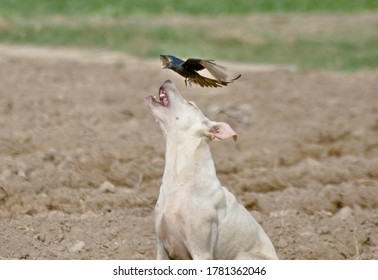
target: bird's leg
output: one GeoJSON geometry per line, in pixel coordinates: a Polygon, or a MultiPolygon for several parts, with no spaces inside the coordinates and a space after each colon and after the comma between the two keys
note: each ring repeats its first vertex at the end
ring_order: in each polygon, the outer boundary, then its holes
{"type": "Polygon", "coordinates": [[[185,78],[185,85],[188,86],[188,83],[191,88],[192,84],[191,78],[185,78]]]}

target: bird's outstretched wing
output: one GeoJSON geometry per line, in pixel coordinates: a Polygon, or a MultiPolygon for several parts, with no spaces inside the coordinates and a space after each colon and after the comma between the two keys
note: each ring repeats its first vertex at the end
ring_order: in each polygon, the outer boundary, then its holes
{"type": "Polygon", "coordinates": [[[189,83],[190,86],[192,82],[193,83],[200,85],[202,87],[215,87],[213,88],[219,87],[226,86],[230,83],[231,83],[235,80],[241,77],[241,74],[240,74],[235,78],[229,81],[220,81],[203,76],[195,72],[195,74],[191,77],[185,79],[185,84],[189,83]]]}
{"type": "Polygon", "coordinates": [[[221,81],[226,81],[227,79],[227,75],[224,71],[226,70],[226,67],[222,66],[219,65],[214,62],[214,60],[207,60],[201,59],[189,58],[184,62],[183,66],[189,67],[197,71],[204,70],[202,69],[207,69],[209,72],[216,80],[221,81]]]}
{"type": "Polygon", "coordinates": [[[201,60],[202,61],[204,60],[193,58],[189,58],[181,65],[184,67],[192,69],[196,71],[199,71],[205,69],[205,66],[201,64],[201,60]]]}
{"type": "Polygon", "coordinates": [[[194,76],[189,78],[187,78],[185,82],[187,83],[188,82],[190,86],[192,82],[193,83],[194,83],[201,86],[202,87],[215,87],[213,88],[224,86],[222,85],[227,85],[227,83],[218,81],[217,80],[202,76],[195,72],[194,76]]]}
{"type": "Polygon", "coordinates": [[[227,81],[227,75],[224,71],[226,70],[226,67],[222,66],[219,65],[210,60],[201,60],[201,65],[203,65],[216,80],[221,81],[227,81]]]}
{"type": "Polygon", "coordinates": [[[207,79],[210,84],[214,84],[214,82],[218,82],[218,86],[226,85],[231,82],[239,78],[240,78],[241,75],[239,75],[235,78],[230,81],[227,81],[227,74],[225,73],[226,69],[226,67],[219,65],[214,62],[214,60],[207,60],[201,59],[189,58],[184,62],[183,66],[189,67],[197,71],[199,71],[205,69],[215,78],[215,80],[201,76],[202,77],[206,80],[207,79]]]}

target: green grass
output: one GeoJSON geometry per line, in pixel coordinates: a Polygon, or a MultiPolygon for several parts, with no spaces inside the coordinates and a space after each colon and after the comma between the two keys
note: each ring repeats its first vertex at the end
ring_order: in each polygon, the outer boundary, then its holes
{"type": "Polygon", "coordinates": [[[156,57],[162,53],[174,54],[185,57],[202,57],[244,62],[294,64],[298,65],[304,69],[327,69],[350,70],[364,68],[378,68],[378,36],[373,36],[374,32],[360,33],[356,30],[348,30],[348,34],[340,32],[327,35],[317,34],[295,34],[288,40],[284,35],[276,34],[270,29],[263,31],[259,30],[255,32],[249,31],[242,32],[243,35],[232,35],[233,31],[228,34],[222,34],[223,26],[210,26],[204,29],[202,25],[176,26],[171,26],[163,24],[144,24],[136,21],[135,23],[102,25],[81,24],[69,26],[39,25],[21,25],[7,29],[0,29],[0,37],[1,41],[24,44],[31,42],[35,44],[61,46],[74,46],[86,48],[101,48],[127,52],[140,57],[156,57]],[[247,35],[251,37],[251,42],[245,39],[247,35]]]}
{"type": "Polygon", "coordinates": [[[191,0],[187,1],[167,0],[90,0],[0,0],[0,15],[4,17],[12,16],[27,17],[37,17],[49,15],[80,16],[124,17],[134,15],[155,15],[171,13],[178,13],[192,15],[235,15],[252,13],[271,12],[277,13],[288,12],[352,12],[356,11],[378,9],[378,1],[374,0],[232,0],[191,0]]]}
{"type": "Polygon", "coordinates": [[[378,21],[364,18],[356,24],[348,22],[347,17],[354,16],[352,12],[378,9],[378,1],[366,0],[353,1],[345,0],[266,0],[206,1],[194,0],[188,1],[166,0],[147,1],[95,0],[90,1],[76,0],[0,0],[0,42],[23,44],[33,44],[59,46],[72,46],[86,48],[99,48],[122,51],[141,57],[156,57],[162,53],[172,54],[184,57],[201,57],[244,62],[294,64],[303,69],[319,69],[352,70],[364,68],[378,68],[378,21]],[[315,16],[314,12],[321,12],[317,23],[322,24],[322,16],[332,16],[329,11],[336,12],[334,26],[324,25],[316,31],[307,32],[306,27],[310,30],[314,26],[301,26],[302,22],[306,22],[307,15],[299,15],[294,12],[306,13],[310,16],[315,16]],[[261,15],[266,18],[250,24],[247,13],[272,13],[261,15]],[[177,13],[192,16],[192,20],[180,21],[177,13]],[[292,17],[302,17],[298,24],[290,23],[292,17]]]}

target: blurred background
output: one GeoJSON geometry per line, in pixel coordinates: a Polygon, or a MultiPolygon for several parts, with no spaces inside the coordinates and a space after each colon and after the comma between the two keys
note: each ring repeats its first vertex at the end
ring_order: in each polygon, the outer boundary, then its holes
{"type": "Polygon", "coordinates": [[[172,0],[139,1],[127,0],[94,0],[90,1],[78,0],[40,0],[36,1],[14,0],[0,0],[0,43],[29,44],[104,49],[122,51],[138,57],[156,57],[162,53],[172,54],[183,57],[196,57],[252,63],[294,64],[303,69],[352,70],[366,68],[378,68],[378,0],[327,0],[323,1],[313,0],[221,0],[217,1],[205,0],[178,1],[172,0]]]}
{"type": "Polygon", "coordinates": [[[232,191],[264,228],[282,259],[378,259],[378,0],[153,0],[0,0],[0,259],[155,259],[154,209],[164,168],[164,137],[144,103],[147,95],[156,94],[163,81],[171,79],[186,99],[195,101],[210,120],[227,122],[238,134],[238,142],[226,141],[211,146],[219,180],[232,191]],[[162,71],[159,54],[212,59],[227,66],[231,78],[241,73],[243,77],[228,87],[213,89],[185,86],[183,78],[169,70],[162,71]]]}

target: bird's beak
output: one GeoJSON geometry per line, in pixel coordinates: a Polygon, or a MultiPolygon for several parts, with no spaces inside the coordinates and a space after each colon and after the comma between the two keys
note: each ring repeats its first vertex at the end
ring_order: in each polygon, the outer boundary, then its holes
{"type": "Polygon", "coordinates": [[[163,69],[167,69],[168,67],[168,65],[169,59],[163,55],[160,55],[160,59],[163,64],[163,69]]]}

